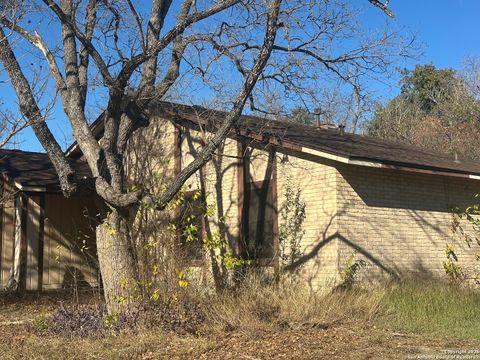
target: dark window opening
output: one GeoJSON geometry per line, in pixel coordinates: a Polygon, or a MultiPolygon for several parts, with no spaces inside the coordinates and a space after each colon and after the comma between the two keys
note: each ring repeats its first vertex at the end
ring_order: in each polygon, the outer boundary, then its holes
{"type": "Polygon", "coordinates": [[[190,191],[184,194],[184,201],[181,203],[178,216],[177,227],[177,232],[180,239],[181,252],[187,262],[189,262],[193,265],[201,262],[203,257],[203,242],[202,238],[203,218],[203,206],[199,192],[200,191],[190,191]]]}
{"type": "Polygon", "coordinates": [[[245,189],[247,217],[245,215],[245,241],[247,254],[248,258],[255,259],[272,259],[276,256],[275,235],[274,229],[275,223],[276,211],[274,202],[273,187],[270,181],[249,182],[245,189]]]}

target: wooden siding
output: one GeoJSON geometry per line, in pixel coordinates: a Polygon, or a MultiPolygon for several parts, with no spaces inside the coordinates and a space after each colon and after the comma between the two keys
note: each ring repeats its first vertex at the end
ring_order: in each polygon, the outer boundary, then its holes
{"type": "Polygon", "coordinates": [[[61,195],[47,194],[45,198],[45,216],[43,272],[42,276],[44,289],[67,287],[76,284],[81,287],[97,285],[97,273],[95,265],[94,223],[92,219],[96,216],[96,211],[91,198],[77,196],[66,199],[61,195]]]}
{"type": "Polygon", "coordinates": [[[1,241],[2,243],[0,257],[0,284],[3,289],[6,286],[10,275],[11,268],[13,264],[14,250],[14,237],[15,215],[15,211],[13,195],[14,190],[10,183],[3,182],[4,191],[2,197],[4,201],[3,205],[2,218],[1,241]]]}
{"type": "Polygon", "coordinates": [[[27,206],[27,219],[26,230],[27,234],[26,265],[26,290],[38,290],[39,258],[39,238],[40,196],[29,196],[27,206]]]}

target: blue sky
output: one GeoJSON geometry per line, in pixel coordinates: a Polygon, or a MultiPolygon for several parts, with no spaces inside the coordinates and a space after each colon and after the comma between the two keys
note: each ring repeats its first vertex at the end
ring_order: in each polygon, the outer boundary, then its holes
{"type": "MultiPolygon", "coordinates": [[[[455,68],[461,68],[466,57],[480,57],[480,42],[478,38],[480,27],[478,19],[480,12],[480,0],[391,0],[389,6],[396,16],[395,20],[387,20],[384,14],[369,5],[366,0],[350,0],[356,3],[363,2],[364,12],[360,20],[370,27],[383,27],[386,22],[402,31],[416,33],[422,55],[416,60],[408,60],[398,63],[399,67],[411,68],[417,63],[431,63],[440,68],[450,67],[455,68]]],[[[66,146],[71,140],[70,132],[60,104],[53,111],[54,122],[50,122],[52,130],[62,146],[66,146]]],[[[27,150],[40,151],[41,147],[30,130],[26,130],[19,137],[22,141],[18,147],[27,150]]],[[[391,98],[399,92],[394,80],[390,80],[390,87],[379,83],[372,87],[385,99],[391,98]]],[[[15,100],[4,85],[0,85],[0,96],[4,102],[11,104],[15,100]]]]}
{"type": "Polygon", "coordinates": [[[416,32],[421,43],[424,54],[420,62],[432,63],[439,68],[449,67],[461,67],[463,59],[467,56],[480,56],[480,43],[478,39],[480,32],[480,23],[478,17],[480,13],[480,1],[474,0],[391,0],[390,7],[396,15],[395,23],[416,32]]]}

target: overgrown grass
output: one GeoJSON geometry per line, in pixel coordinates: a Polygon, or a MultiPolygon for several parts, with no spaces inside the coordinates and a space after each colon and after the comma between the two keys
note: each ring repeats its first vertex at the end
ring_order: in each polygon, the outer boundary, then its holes
{"type": "MultiPolygon", "coordinates": [[[[235,290],[227,290],[220,294],[195,293],[194,289],[183,289],[184,293],[177,293],[174,300],[167,304],[157,302],[150,305],[133,324],[140,324],[135,333],[141,334],[146,329],[158,329],[179,334],[194,334],[198,336],[224,336],[225,332],[238,331],[248,333],[257,330],[280,331],[284,329],[332,328],[339,327],[353,329],[368,326],[376,326],[390,333],[395,332],[425,334],[440,338],[480,340],[480,290],[464,288],[447,283],[420,281],[410,281],[365,287],[354,287],[322,294],[315,294],[303,287],[294,285],[290,282],[276,283],[261,277],[253,277],[235,290]]],[[[102,313],[91,311],[100,304],[85,300],[85,305],[66,311],[53,311],[55,306],[43,304],[39,299],[31,299],[28,306],[39,311],[31,311],[30,328],[36,333],[64,337],[85,337],[78,334],[77,329],[83,329],[89,337],[109,335],[112,331],[99,326],[86,326],[90,324],[105,324],[102,313]]],[[[14,315],[17,308],[25,310],[26,305],[12,302],[0,315],[14,315]]],[[[5,320],[17,320],[18,316],[3,316],[5,320]]]]}
{"type": "Polygon", "coordinates": [[[234,292],[228,292],[211,298],[205,305],[206,320],[210,329],[217,331],[232,330],[248,331],[260,328],[279,328],[314,327],[327,328],[341,323],[358,322],[371,322],[381,314],[382,300],[385,295],[385,288],[379,287],[374,291],[362,289],[352,289],[348,291],[340,291],[321,295],[312,293],[309,289],[300,286],[266,283],[258,279],[252,279],[234,292]]]}
{"type": "Polygon", "coordinates": [[[420,333],[426,333],[444,337],[463,339],[480,339],[480,290],[464,288],[455,285],[436,282],[428,282],[424,281],[416,282],[411,281],[392,285],[388,287],[382,304],[384,315],[382,319],[383,323],[392,329],[420,333]]]}
{"type": "Polygon", "coordinates": [[[341,290],[321,295],[314,295],[306,289],[300,287],[266,284],[254,279],[234,293],[228,293],[212,298],[205,306],[206,318],[209,328],[217,331],[228,330],[248,331],[258,328],[327,327],[342,325],[364,324],[377,325],[395,332],[408,332],[434,335],[438,337],[457,339],[480,339],[480,290],[465,288],[447,283],[431,281],[409,281],[372,286],[365,288],[354,287],[347,290],[341,290]]]}

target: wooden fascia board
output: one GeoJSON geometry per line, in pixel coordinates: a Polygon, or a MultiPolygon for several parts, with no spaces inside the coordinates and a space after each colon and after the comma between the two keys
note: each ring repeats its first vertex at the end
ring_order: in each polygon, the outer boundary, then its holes
{"type": "Polygon", "coordinates": [[[403,165],[389,164],[384,162],[359,159],[352,158],[352,157],[336,155],[329,153],[309,148],[302,147],[302,152],[322,158],[328,159],[342,163],[373,168],[389,169],[407,172],[425,174],[445,176],[465,178],[480,180],[480,175],[465,173],[450,171],[444,171],[435,169],[407,166],[403,165]]]}
{"type": "Polygon", "coordinates": [[[25,186],[15,181],[13,181],[14,184],[16,188],[23,192],[40,192],[42,193],[47,191],[47,188],[44,186],[25,186]]]}

